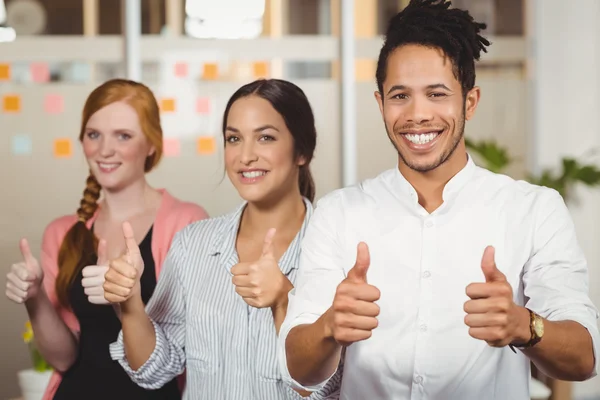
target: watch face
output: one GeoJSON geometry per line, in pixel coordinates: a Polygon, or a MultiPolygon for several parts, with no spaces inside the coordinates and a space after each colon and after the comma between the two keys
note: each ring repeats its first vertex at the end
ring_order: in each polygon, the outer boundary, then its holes
{"type": "Polygon", "coordinates": [[[537,336],[541,338],[543,336],[544,332],[544,327],[542,318],[538,316],[535,317],[533,324],[533,328],[536,335],[537,336]]]}

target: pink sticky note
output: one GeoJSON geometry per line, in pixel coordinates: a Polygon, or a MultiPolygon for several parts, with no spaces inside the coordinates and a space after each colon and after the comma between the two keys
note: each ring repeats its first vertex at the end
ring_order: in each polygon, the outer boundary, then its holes
{"type": "Polygon", "coordinates": [[[48,64],[44,63],[31,63],[30,66],[31,77],[34,82],[39,83],[45,83],[50,81],[50,73],[49,69],[48,64]]]}
{"type": "Polygon", "coordinates": [[[187,77],[188,73],[188,67],[187,63],[179,62],[175,64],[174,69],[174,73],[176,77],[187,77]]]}
{"type": "Polygon", "coordinates": [[[209,114],[210,112],[210,98],[199,98],[198,100],[197,98],[196,108],[196,112],[199,114],[209,114]]]}
{"type": "Polygon", "coordinates": [[[50,94],[46,95],[44,103],[44,109],[46,113],[51,114],[58,114],[64,112],[64,100],[62,96],[57,94],[50,94]]]}
{"type": "Polygon", "coordinates": [[[166,138],[164,139],[163,140],[163,154],[168,157],[175,157],[180,155],[181,151],[181,147],[180,142],[178,139],[174,138],[166,138]]]}

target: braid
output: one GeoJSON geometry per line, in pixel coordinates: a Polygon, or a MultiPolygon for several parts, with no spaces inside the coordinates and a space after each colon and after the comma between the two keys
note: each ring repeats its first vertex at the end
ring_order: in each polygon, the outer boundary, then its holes
{"type": "Polygon", "coordinates": [[[77,275],[84,266],[92,264],[96,262],[96,257],[97,241],[95,235],[87,227],[86,223],[94,214],[98,207],[97,201],[100,195],[101,187],[95,177],[90,173],[87,179],[83,197],[80,202],[80,206],[77,212],[78,220],[66,234],[61,245],[58,256],[58,261],[59,271],[56,280],[56,291],[59,302],[65,307],[69,309],[69,291],[73,281],[77,275]]]}
{"type": "Polygon", "coordinates": [[[474,62],[479,60],[482,52],[487,52],[487,48],[491,43],[481,35],[481,31],[485,30],[487,24],[475,22],[473,18],[468,11],[455,8],[450,8],[451,2],[447,0],[411,0],[408,6],[391,19],[386,32],[384,44],[380,53],[376,73],[378,89],[382,92],[386,75],[387,59],[393,50],[407,44],[414,44],[441,49],[452,62],[454,75],[461,84],[464,95],[475,86],[475,66],[474,62]]]}
{"type": "Polygon", "coordinates": [[[86,222],[93,216],[96,211],[98,207],[97,201],[100,195],[101,187],[94,175],[90,174],[86,181],[86,187],[83,194],[83,197],[80,202],[80,207],[77,211],[79,221],[86,222]]]}

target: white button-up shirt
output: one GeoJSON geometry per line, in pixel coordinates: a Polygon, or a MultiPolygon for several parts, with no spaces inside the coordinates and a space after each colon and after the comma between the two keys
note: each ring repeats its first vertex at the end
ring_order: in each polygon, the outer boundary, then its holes
{"type": "Polygon", "coordinates": [[[586,261],[578,244],[570,215],[560,195],[554,190],[536,186],[479,168],[469,159],[467,165],[446,184],[443,193],[443,204],[431,214],[419,205],[417,193],[396,168],[353,187],[342,189],[328,195],[319,202],[304,239],[296,288],[290,293],[287,317],[281,329],[279,341],[279,360],[284,378],[294,387],[302,387],[290,377],[285,357],[285,340],[290,330],[297,325],[314,322],[331,306],[337,286],[355,264],[357,244],[361,241],[368,243],[371,260],[366,280],[381,290],[379,324],[368,340],[354,343],[347,348],[340,399],[487,400],[529,400],[530,361],[518,350],[516,355],[508,348],[495,348],[469,336],[462,305],[467,301],[466,286],[473,282],[486,282],[480,265],[485,246],[494,245],[496,263],[511,284],[516,304],[526,306],[551,321],[572,320],[581,323],[591,334],[596,355],[600,340],[596,321],[598,314],[588,295],[588,273],[586,261]]]}

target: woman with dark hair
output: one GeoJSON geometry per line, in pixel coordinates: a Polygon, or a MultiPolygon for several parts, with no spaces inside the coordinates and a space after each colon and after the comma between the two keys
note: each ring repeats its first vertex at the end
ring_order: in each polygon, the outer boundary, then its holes
{"type": "MultiPolygon", "coordinates": [[[[277,333],[286,315],[288,292],[293,288],[300,251],[300,244],[311,214],[315,190],[309,167],[316,145],[316,132],[313,114],[308,100],[302,90],[290,82],[274,79],[256,81],[242,87],[233,94],[226,107],[223,120],[225,167],[228,176],[245,202],[230,214],[189,225],[176,236],[167,256],[164,271],[154,296],[146,309],[140,299],[139,280],[145,266],[127,223],[123,227],[124,238],[129,243],[127,255],[111,262],[103,288],[105,299],[121,306],[122,332],[111,348],[112,359],[118,360],[134,382],[145,388],[158,389],[187,369],[187,386],[184,399],[295,399],[311,393],[298,393],[284,384],[277,363],[276,351],[277,333]]],[[[311,395],[311,399],[329,398],[339,385],[335,377],[326,388],[311,395]]]]}

